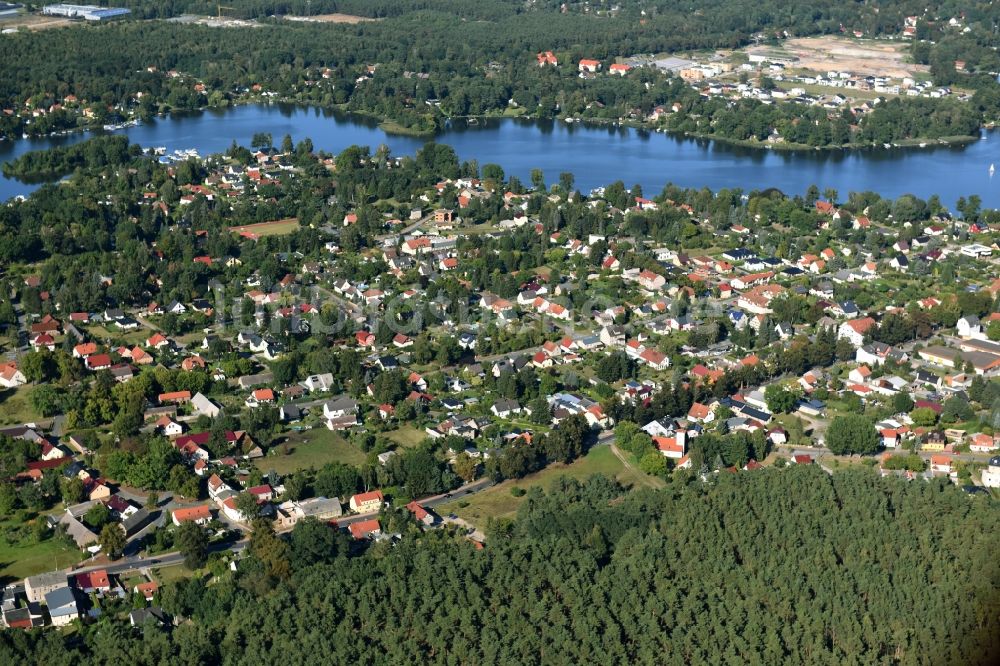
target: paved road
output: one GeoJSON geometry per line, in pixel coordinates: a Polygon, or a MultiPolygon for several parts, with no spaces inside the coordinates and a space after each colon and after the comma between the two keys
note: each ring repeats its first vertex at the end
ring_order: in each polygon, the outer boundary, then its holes
{"type": "MultiPolygon", "coordinates": [[[[493,479],[484,478],[462,486],[449,493],[431,496],[417,501],[423,508],[433,508],[439,505],[455,501],[459,499],[482,491],[494,485],[493,479]]],[[[340,518],[336,522],[337,526],[342,528],[352,524],[377,517],[380,512],[368,512],[370,513],[352,515],[340,518]]]]}
{"type": "MultiPolygon", "coordinates": [[[[928,460],[935,455],[947,455],[954,459],[969,462],[976,462],[985,463],[996,454],[984,453],[955,453],[939,452],[917,451],[917,453],[923,460],[928,460]]],[[[851,456],[835,456],[827,448],[807,445],[780,445],[775,448],[790,449],[797,451],[801,450],[805,453],[816,455],[828,455],[836,457],[851,458],[851,456]]],[[[885,449],[885,452],[904,454],[910,452],[906,447],[897,450],[885,449]]]]}
{"type": "MultiPolygon", "coordinates": [[[[135,555],[129,555],[109,564],[93,564],[67,570],[70,575],[102,569],[114,574],[138,573],[148,569],[183,564],[184,556],[178,552],[169,552],[146,557],[135,555]]],[[[417,501],[426,508],[431,508],[479,492],[495,485],[491,479],[486,478],[465,485],[450,493],[433,496],[417,501]]],[[[234,553],[242,552],[250,542],[248,537],[234,543],[218,544],[211,544],[209,548],[210,552],[228,551],[234,553]]],[[[342,528],[354,523],[378,517],[378,512],[368,513],[348,516],[336,521],[337,526],[342,528]]]]}
{"type": "Polygon", "coordinates": [[[432,215],[428,214],[416,221],[399,230],[396,230],[391,233],[380,235],[375,237],[377,241],[383,241],[389,239],[395,239],[411,233],[428,221],[432,220],[432,215]]]}
{"type": "MultiPolygon", "coordinates": [[[[153,568],[157,568],[182,564],[185,556],[178,552],[169,552],[146,557],[134,556],[126,557],[109,564],[87,566],[69,570],[71,574],[83,573],[96,570],[105,570],[111,574],[119,574],[136,573],[153,568]]],[[[219,552],[228,551],[234,553],[242,552],[249,544],[249,539],[245,538],[234,543],[216,544],[209,544],[209,552],[219,552]]]]}

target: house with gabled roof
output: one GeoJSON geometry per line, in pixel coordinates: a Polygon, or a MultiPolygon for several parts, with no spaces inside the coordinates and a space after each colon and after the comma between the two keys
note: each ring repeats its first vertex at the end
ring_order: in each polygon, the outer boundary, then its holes
{"type": "Polygon", "coordinates": [[[381,535],[381,528],[378,518],[355,522],[350,524],[348,529],[352,536],[356,540],[362,540],[377,537],[381,535]]]}
{"type": "Polygon", "coordinates": [[[686,452],[686,433],[682,431],[678,431],[671,436],[658,436],[652,438],[653,444],[661,454],[665,457],[678,460],[684,456],[686,452]]]}
{"type": "Polygon", "coordinates": [[[14,360],[8,362],[0,363],[0,386],[7,388],[14,388],[23,385],[27,383],[27,379],[14,360]]]}
{"type": "Polygon", "coordinates": [[[357,513],[369,513],[379,511],[382,507],[385,501],[383,494],[380,490],[373,490],[364,493],[360,493],[352,496],[349,501],[349,505],[351,510],[357,513]]]}
{"type": "Polygon", "coordinates": [[[199,525],[204,525],[210,522],[212,519],[211,511],[208,505],[201,505],[193,507],[175,509],[172,513],[172,521],[175,526],[179,526],[184,522],[193,522],[199,525]]]}
{"type": "Polygon", "coordinates": [[[860,347],[864,344],[865,336],[875,327],[876,323],[874,319],[870,317],[862,317],[843,322],[838,330],[838,339],[846,339],[856,348],[860,347]]]}
{"type": "Polygon", "coordinates": [[[639,354],[639,359],[654,370],[663,370],[670,366],[670,360],[668,356],[656,349],[651,348],[647,348],[639,354]]]}

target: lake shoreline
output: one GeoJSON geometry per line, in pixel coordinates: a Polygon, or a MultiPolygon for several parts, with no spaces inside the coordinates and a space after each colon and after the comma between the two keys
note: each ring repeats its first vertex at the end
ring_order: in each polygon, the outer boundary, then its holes
{"type": "MultiPolygon", "coordinates": [[[[558,117],[550,119],[524,115],[505,114],[446,117],[448,121],[463,120],[501,120],[512,119],[531,122],[558,122],[596,127],[620,127],[684,138],[717,142],[727,145],[765,152],[826,152],[861,151],[869,152],[888,151],[901,148],[920,149],[940,147],[958,147],[979,141],[980,136],[957,136],[937,138],[919,137],[899,140],[888,145],[873,143],[850,143],[839,145],[812,146],[807,144],[736,139],[712,134],[671,130],[645,121],[558,117]]],[[[417,139],[435,139],[450,133],[448,128],[425,130],[403,126],[393,118],[362,110],[349,109],[346,104],[325,105],[284,98],[249,98],[231,101],[224,106],[205,106],[194,109],[179,109],[154,114],[152,119],[168,119],[173,115],[188,116],[199,113],[211,113],[239,107],[259,105],[264,106],[286,105],[304,109],[331,111],[374,121],[386,134],[417,139]]],[[[106,130],[100,125],[80,127],[54,134],[24,139],[4,137],[0,141],[46,140],[77,134],[108,134],[119,130],[106,130]]],[[[143,125],[149,122],[135,118],[136,125],[143,125]]],[[[994,131],[991,127],[984,125],[979,131],[994,131]]]]}
{"type": "MultiPolygon", "coordinates": [[[[803,193],[811,184],[848,191],[875,191],[890,198],[909,193],[925,198],[935,192],[950,205],[961,196],[981,195],[986,206],[1000,209],[1000,178],[988,179],[989,164],[997,161],[1000,132],[981,132],[979,141],[926,142],[925,149],[902,142],[890,149],[867,146],[821,150],[778,144],[742,143],[715,137],[656,131],[637,121],[585,120],[571,122],[504,116],[478,116],[475,122],[456,117],[435,132],[401,131],[374,115],[354,113],[343,105],[311,106],[264,98],[256,102],[169,113],[128,128],[0,143],[0,162],[12,161],[29,152],[76,144],[92,137],[120,135],[145,149],[162,148],[168,155],[194,148],[202,156],[226,152],[234,142],[249,147],[255,134],[269,133],[277,146],[287,134],[297,141],[310,137],[316,150],[335,155],[352,145],[375,147],[386,144],[395,155],[414,155],[430,140],[452,147],[462,160],[497,164],[526,183],[535,168],[551,176],[572,171],[578,188],[584,192],[621,180],[655,194],[668,182],[681,187],[747,189],[775,187],[789,193],[803,193]]],[[[0,200],[31,193],[38,185],[4,177],[0,182],[0,200]]]]}

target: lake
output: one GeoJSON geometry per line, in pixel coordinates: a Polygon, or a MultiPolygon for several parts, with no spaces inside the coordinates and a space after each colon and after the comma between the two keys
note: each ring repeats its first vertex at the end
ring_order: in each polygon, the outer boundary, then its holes
{"type": "MultiPolygon", "coordinates": [[[[873,190],[891,198],[908,192],[924,198],[937,193],[945,205],[953,208],[958,197],[979,194],[985,207],[1000,208],[1000,173],[991,178],[988,171],[991,162],[1000,166],[1000,131],[984,132],[982,139],[966,146],[839,151],[764,151],[634,129],[512,119],[494,119],[470,126],[461,120],[445,130],[434,140],[453,146],[461,160],[476,159],[480,165],[495,163],[529,183],[532,168],[542,168],[547,183],[557,182],[560,172],[573,172],[577,188],[584,192],[620,179],[629,187],[640,183],[646,195],[656,195],[668,181],[686,187],[762,189],[773,186],[789,194],[803,194],[810,185],[838,190],[841,200],[851,191],[873,190]]],[[[277,144],[287,132],[296,140],[311,137],[315,148],[335,153],[353,144],[375,146],[385,143],[395,155],[413,154],[427,139],[387,134],[373,120],[320,109],[275,104],[245,106],[170,116],[118,131],[144,147],[164,146],[170,151],[195,147],[202,156],[226,150],[234,141],[248,146],[254,132],[270,132],[277,144]]],[[[10,160],[25,152],[78,142],[91,134],[75,134],[71,136],[0,142],[0,161],[10,160]]],[[[0,200],[32,191],[35,186],[4,178],[0,182],[0,200]]]]}

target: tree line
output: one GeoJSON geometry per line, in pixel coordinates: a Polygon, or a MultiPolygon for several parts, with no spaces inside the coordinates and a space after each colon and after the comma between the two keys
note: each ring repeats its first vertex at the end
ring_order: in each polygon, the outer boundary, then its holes
{"type": "Polygon", "coordinates": [[[680,477],[663,489],[628,492],[604,477],[558,481],[548,493],[532,488],[514,521],[493,524],[485,551],[442,529],[422,534],[405,510],[386,510],[382,529],[402,535],[398,544],[355,546],[324,524],[307,519],[284,538],[262,528],[254,532],[248,552],[235,573],[207,558],[215,580],[200,576],[165,585],[158,602],[178,623],[131,628],[119,614],[107,614],[76,632],[0,632],[0,657],[7,663],[247,663],[260,660],[307,663],[320,654],[331,661],[373,663],[587,663],[848,664],[879,663],[990,664],[998,657],[997,564],[990,556],[999,524],[996,507],[987,499],[966,496],[942,480],[924,483],[878,478],[871,470],[853,469],[829,475],[810,465],[714,476],[706,483],[680,477]]]}

